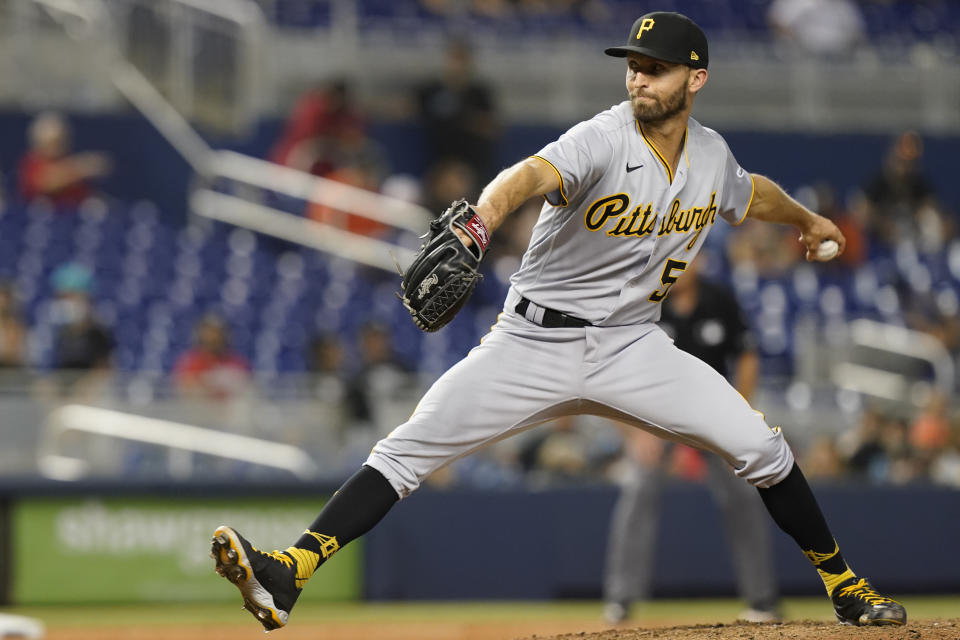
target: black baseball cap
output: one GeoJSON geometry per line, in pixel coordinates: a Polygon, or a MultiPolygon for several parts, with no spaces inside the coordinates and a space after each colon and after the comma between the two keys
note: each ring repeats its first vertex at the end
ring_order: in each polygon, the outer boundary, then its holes
{"type": "Polygon", "coordinates": [[[700,27],[691,19],[681,14],[672,12],[652,12],[638,18],[633,24],[626,45],[604,49],[607,55],[624,58],[630,52],[646,55],[664,61],[687,65],[699,69],[706,69],[708,64],[708,49],[706,36],[700,27]]]}

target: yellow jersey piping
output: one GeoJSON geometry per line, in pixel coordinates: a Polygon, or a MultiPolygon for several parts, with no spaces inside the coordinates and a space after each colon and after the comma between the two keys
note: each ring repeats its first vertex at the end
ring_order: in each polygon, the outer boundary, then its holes
{"type": "MultiPolygon", "coordinates": [[[[672,185],[673,179],[673,172],[669,164],[661,153],[651,141],[646,137],[638,120],[635,121],[636,126],[644,141],[660,161],[666,170],[668,176],[668,180],[672,185]]],[[[683,142],[684,150],[684,154],[686,157],[686,139],[687,131],[685,128],[683,142]]],[[[689,159],[687,156],[687,164],[689,168],[689,159]]]]}
{"type": "Polygon", "coordinates": [[[751,205],[755,195],[756,191],[756,187],[754,178],[752,173],[750,173],[751,182],[752,186],[751,196],[748,202],[744,215],[737,221],[732,226],[738,226],[747,218],[749,211],[751,205]]]}
{"type": "MultiPolygon", "coordinates": [[[[565,206],[569,205],[565,192],[563,177],[557,168],[548,160],[538,155],[533,155],[529,157],[538,159],[546,163],[556,172],[560,185],[559,189],[562,202],[561,206],[565,206]]],[[[546,195],[544,195],[544,199],[546,200],[546,195]]],[[[548,204],[549,200],[547,200],[548,204]]]]}

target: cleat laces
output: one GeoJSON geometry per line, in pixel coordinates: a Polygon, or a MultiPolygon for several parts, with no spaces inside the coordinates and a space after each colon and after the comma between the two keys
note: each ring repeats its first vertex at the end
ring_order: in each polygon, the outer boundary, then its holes
{"type": "Polygon", "coordinates": [[[855,583],[841,588],[839,592],[839,596],[849,596],[856,597],[866,602],[871,605],[883,605],[897,602],[890,598],[883,596],[878,593],[867,583],[865,579],[861,578],[855,583]]]}

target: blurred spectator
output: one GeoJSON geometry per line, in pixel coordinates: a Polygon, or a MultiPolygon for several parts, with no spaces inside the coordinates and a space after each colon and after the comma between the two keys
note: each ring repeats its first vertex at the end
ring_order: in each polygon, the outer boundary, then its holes
{"type": "Polygon", "coordinates": [[[493,92],[489,85],[476,77],[470,49],[462,40],[454,40],[448,46],[441,76],[420,86],[417,92],[421,121],[424,126],[431,165],[442,160],[457,159],[471,167],[480,181],[485,181],[492,174],[495,145],[499,135],[499,129],[493,92]]]}
{"type": "MultiPolygon", "coordinates": [[[[930,335],[935,338],[949,351],[953,353],[960,351],[960,318],[956,311],[956,299],[951,291],[944,296],[941,289],[927,289],[916,286],[909,278],[900,278],[895,285],[903,310],[903,319],[908,328],[930,335]]],[[[904,370],[900,373],[908,374],[916,372],[904,370]]],[[[915,367],[921,363],[915,363],[915,367]]]]}
{"type": "Polygon", "coordinates": [[[831,58],[844,58],[865,40],[865,22],[856,3],[851,0],[775,0],[769,7],[767,17],[772,29],[784,42],[797,46],[805,53],[831,58]]]}
{"type": "Polygon", "coordinates": [[[805,476],[809,479],[825,480],[839,478],[843,473],[843,462],[833,438],[826,435],[815,439],[808,448],[804,456],[803,467],[805,476]]]}
{"type": "Polygon", "coordinates": [[[342,438],[347,426],[347,408],[345,403],[347,392],[344,367],[344,355],[340,337],[331,333],[323,333],[313,337],[309,343],[307,360],[308,364],[309,382],[312,391],[311,396],[323,405],[324,425],[336,434],[338,440],[342,438]]]}
{"type": "Polygon", "coordinates": [[[452,14],[459,3],[451,0],[419,0],[419,6],[431,14],[446,16],[452,14]]]}
{"type": "Polygon", "coordinates": [[[930,471],[931,480],[936,483],[951,486],[960,490],[960,424],[954,424],[951,432],[950,441],[947,448],[933,461],[930,471]]]}
{"type": "Polygon", "coordinates": [[[546,429],[542,427],[537,433],[537,437],[529,439],[520,451],[519,462],[532,483],[540,485],[546,485],[567,482],[586,476],[589,466],[583,434],[578,430],[575,416],[564,416],[549,422],[546,429]]]}
{"type": "Polygon", "coordinates": [[[326,149],[321,148],[321,157],[330,164],[331,170],[325,174],[318,172],[315,167],[314,173],[337,179],[333,174],[339,169],[351,169],[362,172],[369,176],[369,186],[361,185],[370,190],[377,190],[389,172],[389,164],[386,153],[381,145],[368,135],[366,129],[360,121],[343,126],[326,149]]]}
{"type": "Polygon", "coordinates": [[[21,159],[19,169],[19,181],[20,195],[27,203],[42,197],[48,199],[56,206],[70,207],[78,204],[94,193],[89,181],[109,174],[112,163],[107,155],[97,152],[71,153],[71,132],[68,124],[62,116],[53,112],[46,112],[36,117],[30,125],[28,133],[29,150],[21,159]]]}
{"type": "MultiPolygon", "coordinates": [[[[371,236],[381,235],[387,231],[388,227],[384,224],[370,218],[352,213],[346,208],[334,207],[312,201],[308,206],[307,215],[312,219],[353,233],[371,236]]],[[[325,177],[331,180],[369,191],[378,191],[379,177],[368,167],[361,165],[351,165],[332,170],[325,177]]]]}
{"type": "Polygon", "coordinates": [[[877,484],[902,484],[926,479],[945,484],[960,483],[960,425],[950,423],[948,395],[934,390],[924,407],[910,421],[890,416],[876,408],[869,408],[864,411],[857,427],[841,435],[837,442],[838,452],[846,459],[848,472],[877,484]]]}
{"type": "Polygon", "coordinates": [[[345,80],[336,80],[325,86],[312,89],[300,97],[287,120],[283,133],[269,154],[269,158],[272,162],[324,176],[337,166],[334,159],[341,131],[353,135],[358,131],[363,132],[365,127],[364,119],[353,101],[349,86],[345,80]]]}
{"type": "Polygon", "coordinates": [[[94,282],[91,272],[84,266],[74,263],[65,263],[54,269],[50,278],[54,296],[50,303],[47,317],[40,320],[51,328],[53,335],[50,359],[39,364],[51,368],[51,375],[38,378],[33,391],[40,400],[59,402],[64,396],[76,400],[92,401],[104,391],[112,373],[112,358],[114,342],[111,332],[95,317],[91,300],[94,282]]]}
{"type": "Polygon", "coordinates": [[[388,411],[393,401],[407,401],[415,381],[412,368],[397,355],[393,346],[391,332],[384,326],[374,323],[369,323],[360,328],[358,333],[359,365],[347,384],[347,398],[348,410],[353,421],[361,425],[379,427],[393,424],[386,417],[381,415],[382,411],[388,411]]]}
{"type": "Polygon", "coordinates": [[[468,5],[471,12],[482,17],[494,19],[505,19],[511,17],[514,13],[514,7],[515,3],[510,0],[470,0],[468,5]]]}
{"type": "Polygon", "coordinates": [[[186,395],[213,400],[226,400],[239,395],[248,388],[251,376],[250,365],[246,358],[231,349],[228,331],[225,321],[217,314],[207,314],[196,324],[194,338],[194,346],[182,354],[175,363],[173,374],[178,389],[186,395]]]}
{"type": "Polygon", "coordinates": [[[931,252],[941,249],[952,233],[949,222],[942,214],[933,188],[924,174],[922,169],[923,141],[916,132],[906,131],[895,138],[885,158],[882,168],[865,186],[867,223],[872,235],[888,247],[896,246],[901,239],[915,241],[920,249],[931,252]]]}
{"type": "MultiPolygon", "coordinates": [[[[270,158],[274,162],[354,187],[377,192],[388,171],[387,157],[382,147],[367,135],[365,118],[353,100],[349,85],[342,79],[309,91],[300,98],[287,121],[284,132],[271,151],[270,158]]],[[[307,217],[359,234],[378,235],[386,229],[384,225],[350,212],[349,197],[345,197],[343,204],[308,202],[307,217]]]]}
{"type": "Polygon", "coordinates": [[[109,368],[113,345],[112,335],[94,316],[91,299],[94,283],[92,275],[87,268],[75,263],[67,263],[57,268],[52,274],[51,278],[56,297],[52,305],[53,320],[56,330],[54,344],[53,367],[60,370],[100,370],[109,368]]]}
{"type": "Polygon", "coordinates": [[[513,14],[513,2],[507,0],[419,0],[421,7],[432,14],[449,18],[454,17],[460,17],[468,13],[491,19],[504,19],[513,14]]]}
{"type": "Polygon", "coordinates": [[[13,285],[5,282],[0,284],[0,368],[8,369],[21,367],[25,364],[26,346],[26,328],[19,310],[13,285]]]}
{"type": "Polygon", "coordinates": [[[608,420],[591,416],[563,416],[550,421],[521,438],[509,459],[525,475],[525,482],[528,486],[541,487],[591,479],[595,481],[609,481],[615,464],[619,460],[622,449],[622,443],[617,425],[608,420]]]}
{"type": "Polygon", "coordinates": [[[801,244],[793,230],[782,226],[756,223],[748,219],[739,227],[729,233],[726,249],[731,265],[734,269],[745,267],[755,272],[761,277],[778,277],[792,270],[803,258],[801,244]]]}
{"type": "Polygon", "coordinates": [[[512,488],[522,488],[526,485],[524,476],[517,460],[518,453],[516,443],[504,440],[491,445],[473,455],[462,458],[439,470],[439,474],[432,474],[427,480],[431,487],[447,489],[459,486],[482,490],[494,490],[512,488]]]}
{"type": "Polygon", "coordinates": [[[893,419],[885,422],[881,430],[881,441],[885,454],[883,462],[874,469],[875,473],[874,479],[879,482],[886,482],[894,484],[905,484],[919,478],[921,474],[922,469],[909,442],[909,432],[907,424],[903,420],[893,419]]]}
{"type": "Polygon", "coordinates": [[[918,457],[918,462],[925,467],[929,467],[932,462],[942,450],[948,446],[951,436],[948,412],[948,405],[946,397],[942,392],[934,390],[923,408],[909,425],[909,442],[918,457]]]}
{"type": "Polygon", "coordinates": [[[580,18],[590,22],[599,22],[610,19],[610,11],[604,0],[420,0],[420,5],[429,12],[444,17],[460,17],[467,13],[483,18],[496,20],[515,19],[519,17],[528,17],[532,19],[545,16],[556,17],[580,18]]]}
{"type": "Polygon", "coordinates": [[[841,454],[846,455],[847,465],[850,472],[876,484],[903,484],[918,478],[922,470],[909,442],[908,428],[905,422],[898,418],[887,416],[872,408],[864,411],[859,425],[853,430],[842,435],[839,443],[841,454]]]}
{"type": "Polygon", "coordinates": [[[306,385],[304,396],[308,401],[302,405],[301,419],[297,422],[302,425],[298,440],[302,446],[321,455],[339,454],[347,443],[349,427],[345,402],[346,390],[344,366],[344,353],[341,343],[341,338],[334,333],[318,333],[310,339],[307,350],[307,375],[302,379],[306,385]]]}
{"type": "Polygon", "coordinates": [[[602,0],[514,0],[514,3],[522,13],[535,18],[543,16],[562,17],[579,17],[584,20],[592,22],[601,21],[610,17],[610,10],[602,0]]]}
{"type": "Polygon", "coordinates": [[[457,159],[449,158],[440,161],[431,166],[424,179],[424,206],[438,217],[454,201],[462,198],[466,198],[473,203],[479,194],[475,172],[467,163],[457,159]]]}
{"type": "Polygon", "coordinates": [[[334,334],[323,333],[313,337],[310,342],[308,356],[308,370],[312,377],[316,395],[322,399],[332,402],[341,402],[344,396],[344,389],[343,350],[339,338],[334,334]]]}
{"type": "Polygon", "coordinates": [[[840,436],[838,444],[840,453],[846,460],[847,469],[854,475],[866,478],[870,474],[870,470],[882,462],[885,454],[881,439],[882,418],[879,412],[871,408],[867,408],[862,412],[858,425],[844,433],[840,436]]]}

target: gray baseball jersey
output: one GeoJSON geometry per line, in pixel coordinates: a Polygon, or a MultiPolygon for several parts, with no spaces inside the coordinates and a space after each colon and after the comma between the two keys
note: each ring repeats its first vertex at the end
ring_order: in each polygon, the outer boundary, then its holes
{"type": "MultiPolygon", "coordinates": [[[[685,147],[675,175],[654,145],[647,140],[634,118],[630,103],[626,101],[574,127],[535,156],[552,165],[560,177],[561,189],[548,195],[521,267],[511,280],[514,291],[545,307],[560,310],[599,326],[622,325],[656,321],[669,284],[697,254],[718,215],[734,225],[744,218],[753,194],[753,178],[739,166],[721,136],[690,118],[686,134],[685,147]]],[[[506,303],[516,305],[516,296],[511,296],[506,303]]]]}
{"type": "Polygon", "coordinates": [[[627,101],[578,125],[536,155],[557,171],[561,188],[548,195],[529,246],[508,293],[504,313],[480,344],[432,385],[409,420],[376,445],[365,463],[384,475],[402,498],[415,490],[429,473],[461,456],[560,415],[590,413],[624,421],[668,439],[716,452],[750,483],[763,487],[775,484],[788,475],[794,460],[778,426],[773,429],[714,368],[675,347],[669,337],[655,325],[662,300],[702,245],[717,216],[735,224],[745,218],[753,193],[753,178],[738,165],[721,137],[690,118],[676,175],[637,125],[627,101]],[[558,312],[575,318],[574,324],[547,322],[558,312]]]}

